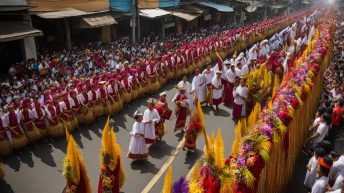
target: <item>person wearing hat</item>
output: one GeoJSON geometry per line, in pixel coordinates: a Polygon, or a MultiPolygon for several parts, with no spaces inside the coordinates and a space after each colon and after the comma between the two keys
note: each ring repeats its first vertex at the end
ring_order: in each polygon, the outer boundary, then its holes
{"type": "Polygon", "coordinates": [[[224,104],[232,106],[233,104],[233,99],[234,101],[233,95],[233,91],[235,80],[236,75],[235,72],[235,65],[229,63],[230,67],[228,69],[225,74],[226,84],[224,84],[223,99],[224,104]]]}
{"type": "Polygon", "coordinates": [[[81,91],[77,96],[78,99],[80,103],[80,111],[83,117],[82,119],[82,123],[87,124],[91,124],[94,122],[95,118],[92,111],[91,112],[90,106],[92,105],[91,103],[91,99],[87,92],[87,85],[84,85],[81,90],[81,91]]]}
{"type": "Polygon", "coordinates": [[[157,78],[157,71],[156,62],[152,60],[153,61],[150,61],[146,67],[146,72],[149,78],[149,81],[151,85],[151,89],[150,92],[153,93],[157,91],[161,86],[157,78]]]}
{"type": "Polygon", "coordinates": [[[95,119],[97,119],[101,116],[103,112],[102,111],[103,109],[97,105],[97,104],[99,97],[98,93],[96,92],[97,90],[97,85],[95,84],[91,84],[90,87],[90,89],[87,94],[88,94],[89,103],[89,107],[93,114],[95,119]]]}
{"type": "Polygon", "coordinates": [[[0,156],[7,156],[11,154],[12,150],[12,146],[10,140],[10,131],[8,129],[8,124],[6,123],[5,122],[2,112],[0,112],[0,156]]]}
{"type": "Polygon", "coordinates": [[[30,103],[31,103],[30,99],[26,98],[27,99],[24,99],[22,104],[22,108],[18,111],[20,119],[20,123],[30,143],[31,143],[36,146],[36,142],[42,137],[38,129],[34,123],[34,121],[37,117],[33,114],[31,109],[30,108],[30,103]]]}
{"type": "Polygon", "coordinates": [[[206,98],[205,100],[206,104],[211,104],[212,100],[211,102],[211,95],[212,97],[211,91],[212,93],[212,88],[211,83],[213,78],[215,74],[214,69],[212,69],[210,64],[207,64],[207,65],[206,69],[202,73],[205,79],[206,89],[206,98]]]}
{"type": "Polygon", "coordinates": [[[147,102],[148,109],[145,110],[143,116],[143,122],[145,125],[145,133],[144,131],[145,143],[148,144],[152,144],[155,142],[156,138],[155,131],[156,133],[155,125],[160,122],[160,117],[158,112],[155,108],[154,110],[155,104],[155,103],[154,99],[149,99],[147,102]]]}
{"type": "Polygon", "coordinates": [[[74,112],[74,113],[76,116],[76,118],[78,122],[78,124],[80,124],[84,122],[84,117],[81,112],[81,108],[80,108],[81,106],[79,98],[78,99],[76,91],[72,90],[70,92],[69,90],[70,99],[74,102],[74,106],[72,108],[74,112]]]}
{"type": "Polygon", "coordinates": [[[108,81],[107,89],[108,97],[109,101],[108,99],[109,114],[113,114],[117,113],[120,109],[119,108],[119,99],[118,90],[118,86],[117,82],[115,78],[110,78],[108,81]]]}
{"type": "Polygon", "coordinates": [[[19,150],[26,146],[29,142],[29,141],[20,124],[20,118],[19,111],[15,111],[13,104],[9,104],[7,107],[8,112],[4,117],[4,127],[6,127],[9,129],[10,133],[9,137],[12,144],[13,149],[18,150],[19,150]]]}
{"type": "Polygon", "coordinates": [[[145,141],[145,124],[141,121],[143,121],[143,114],[137,110],[134,114],[133,117],[135,119],[135,123],[133,125],[132,131],[130,132],[131,138],[129,146],[129,149],[127,157],[134,160],[146,160],[148,157],[148,150],[145,141]]]}
{"type": "Polygon", "coordinates": [[[132,85],[130,81],[129,81],[127,77],[127,73],[123,74],[123,75],[120,80],[121,82],[121,97],[119,97],[123,100],[123,104],[124,102],[125,104],[130,102],[132,97],[131,98],[132,85]]]}
{"type": "Polygon", "coordinates": [[[192,81],[191,88],[191,92],[193,93],[194,97],[198,99],[202,105],[205,102],[206,88],[204,75],[200,73],[200,69],[196,69],[195,71],[195,75],[192,81]]]}
{"type": "Polygon", "coordinates": [[[184,133],[187,116],[189,114],[189,110],[190,102],[187,97],[185,89],[183,86],[179,86],[181,87],[177,87],[178,91],[179,94],[173,99],[174,104],[175,102],[176,109],[175,107],[176,121],[174,131],[175,132],[179,130],[183,131],[184,133]]]}
{"type": "Polygon", "coordinates": [[[61,114],[61,118],[63,125],[71,132],[75,130],[77,125],[77,120],[76,118],[73,110],[74,102],[68,95],[68,92],[64,91],[62,93],[62,98],[59,103],[59,107],[61,114]]]}
{"type": "Polygon", "coordinates": [[[212,80],[212,102],[211,104],[216,106],[216,111],[218,111],[219,110],[218,105],[220,105],[222,102],[222,90],[223,86],[221,78],[222,72],[218,70],[217,72],[216,70],[216,75],[212,80]]]}
{"type": "Polygon", "coordinates": [[[96,90],[97,94],[99,97],[97,104],[101,110],[101,112],[102,112],[100,116],[107,115],[109,114],[109,109],[107,105],[108,100],[108,96],[106,87],[103,85],[107,82],[105,81],[101,81],[99,82],[98,83],[98,89],[96,90]]]}
{"type": "Polygon", "coordinates": [[[32,106],[32,112],[36,118],[34,121],[34,123],[37,127],[38,128],[40,133],[43,138],[47,137],[47,131],[46,116],[45,112],[40,103],[36,100],[34,102],[32,106]]]}
{"type": "Polygon", "coordinates": [[[242,117],[246,116],[246,101],[248,97],[248,89],[246,85],[246,81],[245,79],[241,79],[239,85],[233,89],[234,102],[233,109],[233,120],[236,122],[242,117]]]}
{"type": "Polygon", "coordinates": [[[165,129],[166,131],[167,129],[165,125],[165,120],[170,120],[172,116],[172,109],[171,111],[168,107],[168,104],[166,98],[166,92],[163,92],[158,95],[160,96],[155,106],[155,108],[158,112],[160,117],[160,121],[159,122],[156,126],[156,136],[158,141],[161,141],[162,138],[165,133],[165,129]]]}
{"type": "Polygon", "coordinates": [[[56,108],[54,105],[53,100],[47,100],[46,102],[45,109],[44,109],[48,122],[47,132],[49,137],[55,138],[63,136],[65,132],[64,128],[60,122],[58,118],[58,113],[56,108]]]}
{"type": "MultiPolygon", "coordinates": [[[[187,77],[188,76],[184,75],[183,76],[182,82],[181,80],[177,85],[177,88],[183,88],[185,89],[185,94],[187,98],[189,101],[189,106],[190,110],[193,109],[193,100],[192,93],[193,95],[191,88],[192,90],[192,87],[190,83],[188,82],[187,77]]],[[[171,100],[174,101],[176,99],[179,94],[179,90],[177,89],[177,91],[173,99],[171,100]]]]}

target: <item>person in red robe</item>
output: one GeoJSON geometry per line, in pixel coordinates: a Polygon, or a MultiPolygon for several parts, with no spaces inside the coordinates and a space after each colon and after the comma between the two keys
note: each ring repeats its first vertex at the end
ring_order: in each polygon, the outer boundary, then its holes
{"type": "Polygon", "coordinates": [[[30,98],[29,100],[28,98],[23,100],[22,108],[19,112],[20,122],[23,128],[25,133],[29,140],[29,142],[36,146],[36,142],[41,138],[41,135],[38,129],[34,123],[34,122],[36,118],[31,109],[30,108],[30,98]]]}
{"type": "Polygon", "coordinates": [[[19,113],[14,110],[14,108],[13,104],[11,104],[7,106],[8,113],[4,116],[4,121],[7,125],[8,130],[9,129],[11,137],[10,141],[11,141],[14,150],[19,150],[26,146],[29,142],[27,138],[20,125],[20,118],[19,113]]]}
{"type": "MultiPolygon", "coordinates": [[[[36,125],[40,132],[42,137],[46,137],[47,135],[47,126],[45,121],[46,115],[44,110],[41,106],[41,104],[37,101],[36,100],[33,104],[32,111],[34,115],[36,118],[34,122],[35,126],[36,125]]],[[[46,99],[45,101],[47,101],[46,99]]]]}
{"type": "Polygon", "coordinates": [[[174,131],[176,131],[180,130],[184,133],[186,121],[189,110],[189,104],[188,99],[185,92],[185,88],[183,87],[178,87],[179,93],[175,100],[174,100],[176,107],[176,111],[175,113],[177,117],[175,126],[174,131]]]}
{"type": "Polygon", "coordinates": [[[162,138],[165,133],[165,120],[170,120],[172,115],[172,109],[171,111],[168,107],[168,104],[166,98],[166,92],[162,92],[161,94],[160,92],[160,97],[155,106],[155,109],[158,111],[160,118],[159,124],[158,122],[155,127],[156,129],[156,133],[155,131],[157,141],[161,141],[162,138]]]}
{"type": "Polygon", "coordinates": [[[48,125],[47,130],[49,136],[54,138],[63,136],[65,131],[65,130],[60,122],[58,118],[58,112],[55,106],[54,105],[53,100],[48,100],[46,101],[45,110],[46,116],[48,121],[48,125]]]}

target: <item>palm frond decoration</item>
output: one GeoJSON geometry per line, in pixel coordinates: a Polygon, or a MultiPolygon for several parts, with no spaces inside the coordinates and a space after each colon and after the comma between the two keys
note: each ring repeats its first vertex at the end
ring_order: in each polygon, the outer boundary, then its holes
{"type": "Polygon", "coordinates": [[[252,191],[254,187],[254,183],[256,179],[255,178],[251,172],[250,172],[248,168],[245,168],[243,171],[243,175],[245,179],[247,187],[251,189],[252,191]]]}

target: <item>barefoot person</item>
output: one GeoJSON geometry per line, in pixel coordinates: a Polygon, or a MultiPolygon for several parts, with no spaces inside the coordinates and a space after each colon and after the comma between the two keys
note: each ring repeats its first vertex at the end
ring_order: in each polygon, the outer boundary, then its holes
{"type": "Polygon", "coordinates": [[[144,130],[145,130],[144,126],[145,126],[143,122],[142,123],[143,118],[143,114],[141,112],[137,111],[136,111],[133,116],[133,117],[135,120],[135,122],[133,126],[132,132],[130,132],[131,138],[129,147],[128,158],[135,160],[144,160],[148,158],[148,151],[145,143],[144,130]]]}

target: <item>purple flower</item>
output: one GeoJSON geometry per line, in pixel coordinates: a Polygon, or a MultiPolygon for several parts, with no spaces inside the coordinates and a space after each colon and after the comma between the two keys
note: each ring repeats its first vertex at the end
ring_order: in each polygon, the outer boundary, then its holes
{"type": "Polygon", "coordinates": [[[239,156],[237,160],[237,164],[240,168],[241,167],[245,166],[246,162],[245,158],[240,156],[240,158],[239,156]]]}
{"type": "Polygon", "coordinates": [[[262,125],[260,129],[263,135],[267,136],[271,136],[272,134],[272,126],[269,125],[269,124],[266,124],[262,125]]]}
{"type": "Polygon", "coordinates": [[[249,152],[250,151],[251,151],[253,146],[251,142],[244,144],[242,148],[245,153],[249,152]]]}

